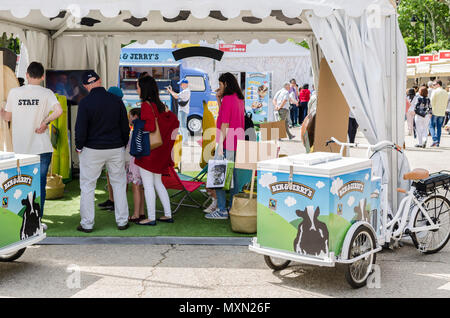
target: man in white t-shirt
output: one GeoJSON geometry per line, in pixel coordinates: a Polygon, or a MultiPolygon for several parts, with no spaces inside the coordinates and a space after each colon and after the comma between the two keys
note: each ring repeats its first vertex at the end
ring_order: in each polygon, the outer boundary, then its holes
{"type": "Polygon", "coordinates": [[[290,82],[285,82],[283,88],[278,91],[275,95],[273,99],[274,111],[279,113],[280,120],[285,120],[285,125],[287,136],[288,134],[289,139],[292,139],[296,137],[289,131],[289,113],[290,115],[289,106],[290,108],[289,100],[289,96],[290,82]]]}
{"type": "Polygon", "coordinates": [[[46,178],[52,156],[53,148],[50,139],[48,125],[54,120],[61,116],[63,112],[61,107],[55,95],[52,91],[39,85],[44,79],[44,67],[39,62],[33,62],[28,66],[26,75],[28,84],[17,88],[11,89],[7,99],[6,108],[1,110],[1,117],[7,121],[11,121],[13,150],[17,154],[31,154],[40,156],[40,171],[41,189],[40,218],[43,216],[46,193],[45,189],[46,185],[46,178]]]}
{"type": "Polygon", "coordinates": [[[190,104],[191,92],[189,88],[189,84],[187,79],[183,78],[178,84],[180,85],[181,89],[181,93],[175,93],[169,85],[168,89],[169,93],[178,101],[178,117],[180,124],[180,131],[182,135],[183,141],[183,145],[188,145],[188,134],[187,123],[188,117],[190,110],[190,104]]]}

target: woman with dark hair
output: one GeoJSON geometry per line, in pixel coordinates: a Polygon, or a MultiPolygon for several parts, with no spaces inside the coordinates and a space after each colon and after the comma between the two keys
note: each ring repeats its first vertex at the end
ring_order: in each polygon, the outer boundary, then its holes
{"type": "MultiPolygon", "coordinates": [[[[224,73],[219,78],[219,89],[216,96],[219,106],[219,114],[217,120],[217,133],[216,140],[218,140],[218,145],[216,151],[216,158],[225,158],[231,161],[235,161],[235,153],[237,146],[237,140],[245,140],[245,115],[244,96],[235,77],[230,73],[224,73]]],[[[231,192],[229,208],[227,210],[226,197],[226,193],[224,189],[216,190],[217,202],[217,210],[204,216],[209,219],[228,219],[228,211],[231,206],[234,195],[239,192],[236,170],[234,168],[233,175],[233,180],[234,187],[231,192]]]]}
{"type": "Polygon", "coordinates": [[[431,117],[431,113],[430,100],[428,97],[428,88],[424,86],[419,89],[419,96],[415,105],[415,119],[416,135],[419,143],[415,145],[415,147],[424,148],[426,147],[427,138],[428,134],[428,128],[431,117]]]}
{"type": "Polygon", "coordinates": [[[306,117],[308,112],[308,102],[310,101],[311,95],[310,91],[309,90],[309,84],[304,84],[299,94],[300,107],[299,108],[299,124],[301,125],[306,117]]]}
{"type": "Polygon", "coordinates": [[[157,84],[154,78],[150,76],[146,76],[138,79],[137,91],[141,100],[141,120],[145,121],[144,131],[154,132],[156,129],[156,121],[158,124],[163,144],[151,151],[149,156],[141,157],[135,159],[135,163],[139,168],[144,187],[144,191],[148,214],[148,218],[137,223],[141,225],[156,225],[156,220],[155,211],[156,201],[155,188],[164,210],[164,217],[160,217],[157,221],[173,223],[169,196],[167,191],[162,182],[162,174],[168,173],[168,168],[174,165],[172,153],[175,138],[178,132],[179,122],[177,118],[172,112],[168,110],[165,104],[161,102],[158,89],[157,84]]]}

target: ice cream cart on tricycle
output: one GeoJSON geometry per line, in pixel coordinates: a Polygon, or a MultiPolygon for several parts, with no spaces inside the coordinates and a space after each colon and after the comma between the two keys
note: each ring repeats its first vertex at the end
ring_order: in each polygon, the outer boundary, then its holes
{"type": "Polygon", "coordinates": [[[9,262],[18,259],[24,252],[28,246],[38,243],[46,237],[39,218],[40,206],[40,160],[39,156],[31,155],[23,155],[11,153],[0,152],[0,197],[1,201],[0,212],[0,262],[9,262]]]}
{"type": "Polygon", "coordinates": [[[310,153],[258,162],[257,221],[257,235],[249,246],[250,250],[263,255],[268,266],[275,270],[285,269],[292,261],[306,264],[327,267],[333,267],[338,263],[346,265],[345,276],[350,285],[355,288],[365,286],[369,277],[373,271],[377,253],[384,247],[397,246],[400,239],[409,235],[417,249],[426,254],[436,253],[444,247],[450,238],[450,202],[449,198],[450,174],[443,172],[430,175],[425,169],[416,169],[404,175],[404,179],[413,181],[410,190],[397,189],[405,194],[396,213],[387,212],[387,192],[379,177],[373,175],[371,159],[343,157],[344,147],[368,148],[368,155],[390,148],[402,152],[399,146],[387,141],[372,145],[342,143],[333,138],[329,141],[341,146],[341,153],[310,153]]]}

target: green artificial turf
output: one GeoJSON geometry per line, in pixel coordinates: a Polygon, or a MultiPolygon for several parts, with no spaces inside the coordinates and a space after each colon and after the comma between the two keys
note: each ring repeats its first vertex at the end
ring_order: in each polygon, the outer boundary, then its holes
{"type": "MultiPolygon", "coordinates": [[[[170,224],[161,222],[157,222],[157,226],[142,226],[130,223],[130,228],[124,231],[119,231],[115,222],[114,212],[100,210],[97,206],[98,203],[103,202],[109,197],[105,189],[106,178],[102,176],[98,181],[95,197],[96,212],[94,230],[92,233],[85,233],[77,231],[76,228],[79,224],[80,220],[79,208],[80,204],[80,197],[79,180],[75,179],[66,185],[64,198],[56,200],[46,200],[43,222],[48,225],[47,236],[52,237],[141,237],[164,236],[193,237],[250,237],[255,236],[231,232],[230,220],[209,220],[204,218],[205,213],[200,209],[181,207],[174,216],[175,223],[170,224]]],[[[129,187],[128,196],[129,208],[131,214],[133,210],[133,203],[131,187],[129,187]]],[[[194,197],[202,202],[202,195],[197,192],[194,197]]],[[[157,204],[157,210],[163,210],[158,199],[157,204]]],[[[193,172],[185,174],[194,175],[198,173],[193,172]]],[[[164,215],[157,212],[157,217],[164,215]]],[[[169,194],[174,192],[169,190],[169,194]]]]}

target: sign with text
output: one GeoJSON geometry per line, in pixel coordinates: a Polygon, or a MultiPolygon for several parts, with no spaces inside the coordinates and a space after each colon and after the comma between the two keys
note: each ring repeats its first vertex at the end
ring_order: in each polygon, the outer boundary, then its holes
{"type": "Polygon", "coordinates": [[[246,44],[219,44],[219,50],[223,51],[224,52],[235,52],[242,53],[246,52],[246,44]]]}

